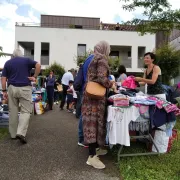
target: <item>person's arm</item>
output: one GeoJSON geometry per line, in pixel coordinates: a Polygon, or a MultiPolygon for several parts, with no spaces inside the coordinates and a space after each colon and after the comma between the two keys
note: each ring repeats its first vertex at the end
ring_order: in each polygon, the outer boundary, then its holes
{"type": "Polygon", "coordinates": [[[31,68],[35,68],[35,71],[34,76],[30,77],[28,77],[30,81],[35,81],[40,72],[41,68],[41,67],[40,63],[37,62],[33,60],[29,59],[28,60],[28,64],[31,68]]]}
{"type": "Polygon", "coordinates": [[[74,81],[74,78],[71,72],[70,77],[70,81],[74,81]]]}
{"type": "Polygon", "coordinates": [[[145,83],[146,85],[146,83],[149,84],[155,84],[155,82],[156,82],[160,72],[160,68],[157,66],[155,66],[153,70],[153,72],[152,79],[141,78],[137,77],[135,79],[136,81],[145,83]]]}
{"type": "Polygon", "coordinates": [[[127,78],[127,75],[126,74],[122,74],[119,78],[119,80],[121,83],[122,85],[123,81],[127,78]]]}
{"type": "Polygon", "coordinates": [[[34,75],[35,79],[39,74],[41,70],[41,66],[40,63],[36,63],[35,67],[35,71],[34,75]]]}
{"type": "MultiPolygon", "coordinates": [[[[145,86],[146,83],[144,82],[140,82],[138,83],[142,86],[145,86]]],[[[146,77],[146,72],[147,70],[144,71],[143,79],[147,78],[146,77]]]]}
{"type": "Polygon", "coordinates": [[[1,82],[2,86],[3,97],[6,101],[8,97],[7,93],[6,84],[8,75],[8,71],[5,63],[4,68],[2,72],[1,82]]]}
{"type": "Polygon", "coordinates": [[[106,64],[106,60],[100,60],[96,63],[98,63],[97,68],[97,82],[106,88],[110,88],[112,87],[114,83],[108,79],[108,65],[106,64]]]}

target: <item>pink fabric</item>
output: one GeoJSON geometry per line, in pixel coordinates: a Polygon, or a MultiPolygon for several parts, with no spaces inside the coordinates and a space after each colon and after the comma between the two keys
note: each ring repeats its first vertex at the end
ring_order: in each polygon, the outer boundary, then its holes
{"type": "Polygon", "coordinates": [[[156,104],[156,106],[160,109],[164,108],[163,107],[164,101],[158,100],[156,104]]]}
{"type": "Polygon", "coordinates": [[[136,89],[137,86],[135,82],[135,77],[133,76],[129,76],[123,81],[122,86],[130,89],[136,89]]]}
{"type": "Polygon", "coordinates": [[[129,106],[129,99],[124,100],[126,99],[122,100],[114,100],[114,106],[129,106]]]}
{"type": "Polygon", "coordinates": [[[165,106],[164,107],[164,108],[167,113],[176,111],[177,110],[178,110],[177,106],[173,104],[169,104],[165,106]]]}
{"type": "Polygon", "coordinates": [[[180,89],[180,81],[177,85],[178,89],[180,89]]]}

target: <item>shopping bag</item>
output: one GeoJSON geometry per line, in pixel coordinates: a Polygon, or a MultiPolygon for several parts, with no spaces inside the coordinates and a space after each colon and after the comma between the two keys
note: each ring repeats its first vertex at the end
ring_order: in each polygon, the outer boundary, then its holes
{"type": "Polygon", "coordinates": [[[58,84],[60,85],[57,85],[58,92],[62,92],[63,90],[62,85],[58,84]]]}
{"type": "Polygon", "coordinates": [[[40,115],[44,113],[44,108],[42,102],[36,102],[35,105],[35,111],[37,115],[40,115]]]}
{"type": "Polygon", "coordinates": [[[135,77],[133,76],[129,76],[123,81],[122,86],[123,87],[130,89],[136,89],[137,87],[135,80],[135,77]]]}

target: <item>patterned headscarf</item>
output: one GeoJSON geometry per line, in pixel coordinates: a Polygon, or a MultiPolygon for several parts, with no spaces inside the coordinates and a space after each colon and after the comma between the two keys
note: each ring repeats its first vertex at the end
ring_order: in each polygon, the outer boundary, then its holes
{"type": "Polygon", "coordinates": [[[96,44],[94,48],[94,52],[95,56],[97,56],[99,58],[107,58],[109,55],[110,51],[110,47],[109,43],[108,43],[105,41],[100,41],[100,42],[96,44]]]}

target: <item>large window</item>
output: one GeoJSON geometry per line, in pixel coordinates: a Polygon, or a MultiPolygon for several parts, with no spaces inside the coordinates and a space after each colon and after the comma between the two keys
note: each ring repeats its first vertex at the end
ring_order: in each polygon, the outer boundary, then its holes
{"type": "Polygon", "coordinates": [[[41,64],[44,65],[49,65],[49,56],[50,44],[48,43],[42,42],[41,45],[41,64]]]}
{"type": "Polygon", "coordinates": [[[119,58],[119,51],[111,51],[110,53],[110,57],[113,58],[119,58]]]}
{"type": "Polygon", "coordinates": [[[78,44],[77,49],[77,56],[85,56],[86,52],[86,44],[78,44]]]}

